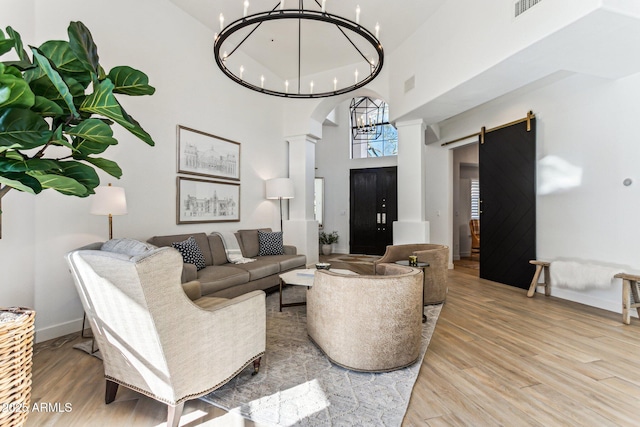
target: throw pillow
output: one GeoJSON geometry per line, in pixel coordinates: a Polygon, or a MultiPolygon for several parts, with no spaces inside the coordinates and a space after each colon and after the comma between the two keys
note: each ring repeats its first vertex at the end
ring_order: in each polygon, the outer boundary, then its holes
{"type": "Polygon", "coordinates": [[[282,232],[265,232],[258,230],[259,249],[258,256],[273,255],[284,255],[283,238],[282,232]]]}
{"type": "Polygon", "coordinates": [[[194,237],[190,236],[187,240],[180,242],[173,242],[172,247],[178,250],[181,254],[185,263],[194,264],[198,271],[206,267],[205,258],[194,237]]]}

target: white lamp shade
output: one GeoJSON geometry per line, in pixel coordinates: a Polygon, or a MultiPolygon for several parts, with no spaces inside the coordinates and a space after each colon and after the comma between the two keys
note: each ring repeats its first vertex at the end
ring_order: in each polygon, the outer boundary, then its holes
{"type": "Polygon", "coordinates": [[[127,214],[127,206],[124,188],[111,186],[100,186],[95,189],[95,193],[92,197],[92,204],[90,213],[96,215],[123,215],[127,214]]]}
{"type": "Polygon", "coordinates": [[[290,199],[294,198],[294,189],[293,180],[289,178],[275,178],[266,181],[266,199],[290,199]]]}

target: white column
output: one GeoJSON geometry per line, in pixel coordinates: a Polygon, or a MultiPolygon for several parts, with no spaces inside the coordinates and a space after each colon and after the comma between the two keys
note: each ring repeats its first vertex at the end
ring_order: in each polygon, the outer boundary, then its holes
{"type": "Polygon", "coordinates": [[[314,218],[313,204],[314,200],[315,154],[315,146],[317,139],[310,135],[300,135],[285,138],[289,144],[289,177],[294,181],[295,197],[289,200],[289,220],[283,223],[285,243],[296,246],[299,253],[306,255],[308,265],[314,264],[319,261],[318,228],[318,223],[314,218]]]}
{"type": "Polygon", "coordinates": [[[426,125],[422,119],[396,123],[398,134],[398,154],[397,158],[398,172],[398,221],[394,222],[393,227],[394,244],[423,243],[430,243],[429,223],[426,219],[425,208],[425,175],[425,135],[426,125]]]}

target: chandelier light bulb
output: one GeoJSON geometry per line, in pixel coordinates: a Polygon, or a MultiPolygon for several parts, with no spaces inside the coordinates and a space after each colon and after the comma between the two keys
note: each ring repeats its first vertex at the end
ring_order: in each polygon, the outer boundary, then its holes
{"type": "Polygon", "coordinates": [[[240,79],[243,79],[244,68],[241,64],[240,69],[240,79]]]}
{"type": "Polygon", "coordinates": [[[325,13],[326,11],[326,0],[322,0],[322,5],[321,10],[322,8],[322,13],[325,13]]]}
{"type": "Polygon", "coordinates": [[[284,8],[284,0],[281,0],[280,3],[280,10],[283,10],[284,8]]]}
{"type": "Polygon", "coordinates": [[[357,5],[356,10],[356,24],[359,24],[360,22],[360,14],[361,10],[359,5],[357,5]]]}
{"type": "Polygon", "coordinates": [[[380,27],[379,23],[376,23],[375,27],[375,31],[376,39],[379,39],[379,35],[380,27]]]}
{"type": "Polygon", "coordinates": [[[224,60],[222,61],[226,61],[226,60],[228,56],[228,55],[227,51],[224,51],[222,59],[224,60]]]}
{"type": "Polygon", "coordinates": [[[288,80],[285,80],[285,92],[288,93],[289,89],[289,84],[288,80]]]}
{"type": "Polygon", "coordinates": [[[243,17],[246,17],[248,13],[249,1],[247,0],[244,1],[243,17]]]}
{"type": "Polygon", "coordinates": [[[264,82],[265,80],[264,75],[261,75],[261,88],[264,88],[264,82]]]}
{"type": "Polygon", "coordinates": [[[337,78],[334,78],[333,83],[334,91],[338,90],[337,89],[337,78]]]}
{"type": "Polygon", "coordinates": [[[355,82],[357,85],[358,79],[358,70],[356,69],[354,74],[355,76],[355,82]]]}
{"type": "Polygon", "coordinates": [[[224,16],[221,12],[219,16],[220,27],[220,31],[222,31],[224,27],[224,16]]]}
{"type": "Polygon", "coordinates": [[[314,83],[312,80],[310,83],[310,93],[313,94],[314,83]]]}

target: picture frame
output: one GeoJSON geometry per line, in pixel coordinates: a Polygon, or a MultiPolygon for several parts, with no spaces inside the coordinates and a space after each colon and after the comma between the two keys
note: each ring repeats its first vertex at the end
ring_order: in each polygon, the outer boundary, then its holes
{"type": "Polygon", "coordinates": [[[177,173],[240,181],[240,143],[181,125],[177,125],[177,173]]]}
{"type": "Polygon", "coordinates": [[[176,224],[212,223],[219,222],[240,222],[240,184],[202,179],[182,177],[177,177],[176,218],[176,224]]]}

